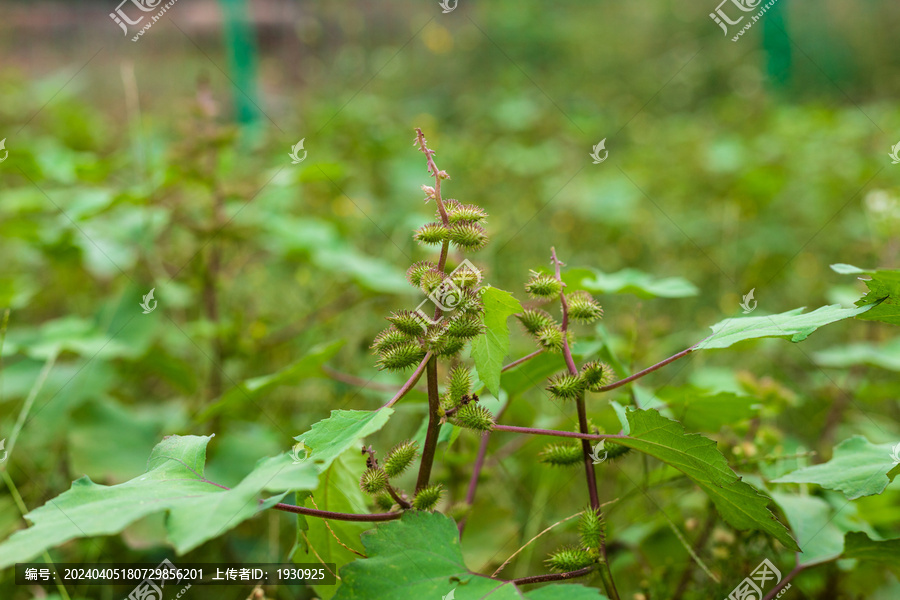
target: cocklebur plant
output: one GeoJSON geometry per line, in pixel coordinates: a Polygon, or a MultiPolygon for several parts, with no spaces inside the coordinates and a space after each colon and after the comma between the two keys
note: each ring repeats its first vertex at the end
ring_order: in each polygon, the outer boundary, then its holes
{"type": "MultiPolygon", "coordinates": [[[[615,476],[632,466],[664,463],[665,478],[643,480],[641,492],[658,491],[659,481],[685,483],[708,498],[707,530],[729,528],[764,541],[782,562],[802,549],[784,522],[806,524],[822,507],[805,514],[811,484],[841,492],[849,499],[884,493],[895,465],[890,446],[855,436],[836,446],[833,461],[772,476],[766,469],[755,470],[756,488],[735,473],[713,439],[723,416],[675,420],[674,399],[667,405],[661,392],[657,409],[641,408],[636,394],[627,407],[604,396],[693,353],[728,348],[741,341],[775,336],[801,342],[819,327],[850,317],[894,323],[900,288],[898,272],[835,266],[839,273],[866,274],[870,291],[851,308],[826,306],[804,314],[802,308],[778,314],[727,319],[713,326],[712,335],[649,367],[629,375],[613,352],[573,350],[576,335],[589,336],[604,312],[579,276],[566,277],[555,248],[550,250],[550,271],[532,271],[524,285],[525,306],[510,293],[482,283],[482,271],[473,263],[450,256],[451,248],[464,253],[482,249],[488,242],[484,208],[443,198],[442,186],[449,174],[439,169],[420,129],[415,140],[435,184],[423,186],[427,202],[436,205],[435,221],[418,228],[413,237],[423,245],[439,247],[437,256],[410,265],[406,279],[428,299],[414,309],[399,309],[387,315],[388,327],[373,336],[372,346],[379,369],[412,373],[390,400],[377,410],[337,410],[295,438],[306,456],[288,452],[261,460],[233,489],[208,480],[204,472],[207,445],[213,436],[168,435],[152,451],[145,474],[118,485],[103,486],[84,478],[54,500],[26,515],[32,524],[0,544],[0,568],[29,560],[74,538],[115,534],[150,514],[166,513],[167,540],[180,554],[192,550],[263,511],[272,509],[296,515],[297,543],[290,556],[297,562],[334,563],[341,580],[334,599],[394,600],[414,585],[419,595],[438,598],[457,588],[459,599],[487,597],[500,587],[599,578],[603,591],[567,583],[519,593],[523,598],[596,600],[629,598],[642,588],[622,560],[613,565],[610,555],[634,552],[626,543],[615,544],[618,531],[603,508],[629,492],[615,476]],[[459,542],[470,520],[478,519],[486,501],[477,499],[478,482],[490,476],[486,466],[492,439],[500,434],[552,438],[536,455],[539,469],[582,467],[588,506],[545,530],[578,516],[577,539],[555,539],[543,573],[505,580],[498,575],[520,552],[516,552],[491,575],[474,574],[465,564],[459,542]],[[395,408],[425,375],[428,407],[423,434],[395,436],[384,448],[360,444],[387,426],[395,408]],[[570,430],[503,424],[514,411],[506,410],[522,390],[537,388],[548,413],[574,418],[570,430]],[[466,451],[448,447],[444,462],[454,466],[433,475],[437,444],[457,436],[479,445],[464,495],[453,475],[469,464],[466,451]],[[510,348],[509,318],[516,319],[538,350],[503,365],[510,348]],[[345,497],[348,510],[328,510],[328,495],[345,497]],[[525,374],[516,394],[505,375],[525,374]],[[844,464],[865,464],[865,482],[844,464]],[[601,505],[598,472],[610,501],[601,505]],[[315,545],[328,544],[330,561],[324,560],[315,545]],[[312,535],[313,522],[323,531],[319,537],[312,535]],[[805,485],[803,494],[794,493],[796,483],[805,485]],[[402,486],[414,475],[414,487],[402,486]],[[414,552],[427,544],[431,552],[414,552]],[[771,512],[772,503],[784,516],[771,512]]],[[[897,540],[871,540],[867,534],[847,530],[843,549],[796,565],[794,573],[843,558],[890,555],[897,540]]],[[[678,536],[693,560],[681,575],[680,596],[698,567],[715,580],[697,551],[678,536]]],[[[703,404],[712,413],[716,403],[703,404]]]]}

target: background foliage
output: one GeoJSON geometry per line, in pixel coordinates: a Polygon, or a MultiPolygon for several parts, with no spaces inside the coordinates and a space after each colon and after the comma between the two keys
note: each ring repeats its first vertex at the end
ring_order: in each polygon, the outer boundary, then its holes
{"type": "MultiPolygon", "coordinates": [[[[374,409],[392,395],[404,378],[377,372],[368,346],[390,309],[415,307],[420,298],[402,277],[408,263],[426,257],[409,232],[432,218],[418,188],[427,181],[422,157],[410,145],[413,127],[423,127],[449,180],[449,196],[485,206],[492,243],[476,257],[491,285],[523,295],[528,269],[547,265],[552,244],[571,268],[595,268],[592,290],[605,307],[603,325],[578,334],[580,356],[600,356],[626,375],[705,338],[712,324],[740,313],[740,297],[754,287],[760,315],[836,303],[849,307],[867,288],[828,264],[896,267],[899,171],[886,155],[900,128],[896,26],[899,8],[883,3],[786,1],[734,44],[706,16],[715,6],[682,2],[533,4],[505,1],[469,6],[462,0],[458,10],[443,16],[435,3],[252,2],[258,52],[256,89],[238,87],[218,4],[181,2],[136,44],[120,37],[106,3],[8,3],[2,26],[0,127],[10,157],[0,165],[0,306],[9,307],[0,374],[0,437],[10,441],[23,406],[31,406],[4,470],[9,479],[0,496],[0,539],[25,526],[11,481],[29,511],[58,495],[84,474],[100,484],[120,484],[144,473],[152,449],[164,435],[216,435],[209,444],[206,477],[234,488],[262,457],[277,455],[333,409],[374,409]],[[673,294],[616,280],[627,267],[659,280],[678,276],[673,294]],[[611,157],[593,166],[587,152],[603,137],[611,157]],[[310,156],[293,166],[286,152],[302,137],[310,156]],[[138,302],[153,287],[160,308],[144,316],[138,302]],[[235,125],[236,109],[250,98],[249,123],[235,125]]],[[[795,533],[817,527],[802,520],[824,514],[833,542],[850,530],[856,555],[865,556],[867,539],[898,538],[896,480],[879,495],[855,498],[805,482],[858,436],[878,446],[900,442],[896,381],[900,349],[888,324],[844,321],[825,328],[799,346],[775,339],[741,343],[734,351],[706,351],[589,403],[590,418],[607,431],[619,430],[614,403],[667,407],[688,430],[710,436],[743,480],[775,494],[775,510],[795,533]]],[[[632,456],[599,469],[616,579],[626,593],[669,598],[692,560],[678,538],[685,535],[721,584],[694,568],[690,589],[723,596],[765,556],[790,571],[793,555],[769,538],[708,523],[709,503],[695,486],[658,462],[632,456]]],[[[498,433],[461,550],[470,569],[487,574],[541,529],[584,508],[580,473],[547,469],[536,461],[543,441],[498,433]]],[[[296,543],[296,518],[270,511],[191,551],[182,560],[281,561],[296,543]]],[[[897,564],[841,561],[797,576],[793,597],[898,597],[897,564]]],[[[159,561],[171,555],[160,514],[134,522],[122,535],[71,542],[50,553],[56,561],[159,561]]],[[[548,401],[538,379],[560,369],[551,356],[540,358],[532,378],[511,371],[503,377],[507,422],[570,429],[575,421],[548,401]]],[[[478,439],[467,432],[439,447],[435,473],[455,500],[463,497],[478,439]]],[[[416,392],[399,405],[388,426],[366,440],[384,450],[421,427],[425,395],[416,392]]],[[[529,547],[503,572],[509,578],[543,571],[542,558],[575,528],[573,521],[529,547]]],[[[328,483],[314,493],[337,510],[362,511],[356,488],[328,483]]],[[[310,522],[309,539],[347,562],[353,556],[310,522]]],[[[353,482],[361,462],[349,453],[333,464],[335,478],[353,482]]],[[[0,576],[3,597],[31,598],[31,590],[13,587],[9,569],[0,576]]],[[[529,339],[513,327],[510,359],[533,351],[529,339]]],[[[358,524],[337,531],[341,540],[362,552],[358,524]]],[[[266,589],[271,598],[312,598],[313,590],[266,589]]],[[[81,588],[84,598],[110,598],[105,590],[81,588]]],[[[229,589],[221,597],[246,597],[248,590],[229,589]]]]}

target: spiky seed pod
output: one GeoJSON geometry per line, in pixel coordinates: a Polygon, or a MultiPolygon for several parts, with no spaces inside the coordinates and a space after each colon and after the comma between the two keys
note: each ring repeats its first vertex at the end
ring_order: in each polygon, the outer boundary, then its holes
{"type": "MultiPolygon", "coordinates": [[[[444,207],[448,214],[462,204],[456,199],[445,199],[443,201],[444,207]]],[[[436,212],[436,219],[441,219],[440,211],[439,208],[436,212]]]]}
{"type": "Polygon", "coordinates": [[[472,251],[479,250],[487,244],[488,238],[482,226],[476,223],[462,222],[453,225],[449,231],[449,239],[459,250],[472,251]]]}
{"type": "Polygon", "coordinates": [[[584,390],[585,385],[581,378],[567,373],[560,373],[550,379],[550,384],[546,389],[553,395],[554,399],[561,400],[572,400],[577,398],[584,390]]]}
{"type": "Polygon", "coordinates": [[[493,416],[488,409],[475,402],[471,402],[460,407],[453,417],[454,424],[469,429],[480,431],[489,431],[493,428],[494,422],[493,416]]]}
{"type": "Polygon", "coordinates": [[[386,369],[391,370],[402,370],[418,364],[425,357],[425,352],[419,344],[415,342],[410,342],[389,349],[380,353],[377,363],[378,368],[382,370],[386,369]]]}
{"type": "Polygon", "coordinates": [[[412,507],[417,510],[433,510],[443,494],[442,484],[434,484],[422,488],[416,495],[412,503],[412,507]]]}
{"type": "Polygon", "coordinates": [[[437,265],[430,261],[425,260],[414,263],[407,271],[407,279],[411,285],[418,287],[420,286],[421,278],[424,273],[432,269],[437,270],[437,265]]]}
{"type": "Polygon", "coordinates": [[[552,352],[561,352],[563,347],[563,335],[559,328],[554,325],[551,325],[540,328],[535,336],[538,343],[544,348],[552,352]]]}
{"type": "Polygon", "coordinates": [[[387,350],[401,345],[407,343],[415,341],[412,337],[400,331],[393,326],[379,333],[375,338],[371,347],[377,352],[383,352],[387,350]]]}
{"type": "Polygon", "coordinates": [[[433,345],[432,350],[436,356],[443,358],[453,357],[463,350],[467,341],[466,339],[447,335],[433,345]]]}
{"type": "Polygon", "coordinates": [[[525,286],[526,292],[533,298],[548,300],[556,299],[562,289],[562,283],[552,275],[531,271],[531,277],[525,286]]]}
{"type": "Polygon", "coordinates": [[[583,463],[584,457],[582,449],[579,444],[558,444],[554,443],[546,446],[538,455],[539,462],[556,466],[561,466],[565,467],[578,465],[583,463]]]}
{"type": "Polygon", "coordinates": [[[468,368],[461,366],[456,366],[451,371],[449,375],[447,393],[454,406],[460,401],[463,396],[468,394],[471,390],[471,373],[468,368]]]}
{"type": "Polygon", "coordinates": [[[602,317],[603,311],[599,304],[587,291],[580,290],[573,293],[567,297],[568,311],[569,317],[579,322],[586,323],[592,322],[602,317]]]}
{"type": "Polygon", "coordinates": [[[395,502],[391,496],[387,493],[380,493],[374,497],[375,504],[381,511],[387,512],[391,510],[395,504],[395,502]]]}
{"type": "Polygon", "coordinates": [[[630,452],[632,448],[621,444],[617,444],[612,440],[608,440],[604,447],[607,453],[607,460],[621,457],[630,452]]]}
{"type": "Polygon", "coordinates": [[[403,473],[411,464],[417,455],[418,444],[413,441],[407,440],[395,446],[388,454],[384,460],[383,468],[385,473],[389,478],[393,478],[403,473]]]}
{"type": "Polygon", "coordinates": [[[386,473],[382,469],[376,468],[368,468],[363,474],[360,480],[360,488],[368,494],[375,495],[384,490],[387,484],[388,480],[386,473]]]}
{"type": "Polygon", "coordinates": [[[474,337],[482,333],[484,329],[482,321],[477,315],[471,315],[462,313],[455,316],[450,320],[447,331],[450,336],[467,339],[474,337]]]}
{"type": "Polygon", "coordinates": [[[479,291],[472,289],[463,289],[463,295],[457,309],[469,314],[480,314],[483,310],[483,305],[479,291]]]}
{"type": "Polygon", "coordinates": [[[482,271],[469,265],[457,267],[451,274],[451,279],[458,287],[465,288],[470,288],[479,283],[482,277],[482,271]]]}
{"type": "Polygon", "coordinates": [[[438,245],[443,243],[448,236],[448,231],[441,223],[427,223],[415,231],[414,236],[415,240],[424,245],[438,245]]]}
{"type": "Polygon", "coordinates": [[[446,277],[445,273],[435,268],[422,273],[419,284],[420,289],[426,294],[431,294],[436,289],[444,283],[446,277]]]}
{"type": "Polygon", "coordinates": [[[594,563],[594,557],[586,550],[582,548],[572,547],[562,547],[545,560],[545,564],[554,572],[566,572],[575,571],[589,566],[594,563]]]}
{"type": "Polygon", "coordinates": [[[471,204],[463,204],[457,203],[448,210],[448,218],[451,223],[468,222],[478,223],[483,222],[488,215],[481,207],[471,204]]]}
{"type": "Polygon", "coordinates": [[[467,518],[472,513],[472,505],[462,501],[453,504],[446,513],[458,523],[467,518]]]}
{"type": "Polygon", "coordinates": [[[394,325],[396,329],[410,336],[419,336],[424,333],[422,317],[414,312],[408,311],[398,311],[385,318],[394,325]]]}
{"type": "Polygon", "coordinates": [[[540,330],[545,327],[556,325],[554,319],[545,311],[538,309],[526,309],[521,313],[515,315],[527,332],[534,335],[540,330]]]}
{"type": "Polygon", "coordinates": [[[583,364],[581,374],[581,378],[589,390],[595,392],[612,383],[614,376],[614,372],[611,366],[601,362],[594,361],[583,364]]]}
{"type": "Polygon", "coordinates": [[[604,534],[602,517],[598,509],[588,507],[582,514],[580,518],[578,528],[581,539],[581,544],[586,549],[598,549],[602,544],[604,534]]]}

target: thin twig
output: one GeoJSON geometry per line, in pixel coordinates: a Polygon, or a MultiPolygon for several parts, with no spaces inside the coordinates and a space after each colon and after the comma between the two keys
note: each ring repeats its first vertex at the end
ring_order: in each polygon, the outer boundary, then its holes
{"type": "Polygon", "coordinates": [[[588,574],[595,570],[602,565],[595,564],[579,570],[570,572],[532,576],[510,580],[506,580],[506,583],[512,583],[516,585],[524,585],[547,582],[567,580],[583,576],[588,574]]]}
{"type": "Polygon", "coordinates": [[[525,427],[501,425],[495,424],[492,430],[535,435],[543,435],[559,437],[575,438],[585,440],[624,439],[629,437],[622,434],[594,434],[553,430],[525,427]]]}
{"type": "Polygon", "coordinates": [[[513,368],[543,353],[544,351],[543,349],[539,349],[508,364],[502,367],[501,372],[504,372],[513,368]]]}
{"type": "Polygon", "coordinates": [[[428,352],[411,376],[390,401],[383,406],[386,407],[391,407],[415,386],[425,369],[432,356],[432,352],[428,352]]]}
{"type": "MultiPolygon", "coordinates": [[[[343,547],[347,550],[363,558],[367,558],[366,555],[350,547],[343,543],[333,530],[330,525],[327,519],[322,519],[325,525],[337,543],[343,547]]],[[[319,509],[313,497],[310,495],[310,500],[314,505],[317,510],[319,509]]]]}
{"type": "Polygon", "coordinates": [[[411,508],[411,504],[399,496],[394,488],[388,483],[386,487],[390,495],[398,505],[405,509],[411,508]]]}
{"type": "Polygon", "coordinates": [[[598,392],[603,392],[612,390],[627,384],[640,378],[689,354],[696,348],[692,346],[660,362],[637,373],[599,389],[598,392]]]}
{"type": "Polygon", "coordinates": [[[803,565],[798,562],[791,572],[774,587],[762,600],[772,600],[776,595],[779,592],[800,572],[808,565],[803,565]]]}
{"type": "MultiPolygon", "coordinates": [[[[490,432],[488,431],[483,433],[480,443],[478,454],[471,474],[466,496],[466,504],[470,509],[473,504],[479,480],[485,461],[490,438],[490,432]]],[[[458,531],[461,538],[468,520],[468,511],[458,522],[458,531]]]]}
{"type": "Polygon", "coordinates": [[[525,544],[514,553],[492,573],[490,577],[494,578],[521,552],[534,541],[558,525],[581,515],[585,511],[580,511],[580,512],[565,518],[551,525],[533,537],[525,544]]]}
{"type": "MultiPolygon", "coordinates": [[[[434,151],[427,148],[427,143],[421,128],[416,128],[416,143],[426,157],[428,171],[435,178],[434,195],[441,217],[442,223],[445,228],[449,228],[450,222],[441,195],[441,172],[437,167],[433,159],[434,151]]],[[[445,268],[449,247],[449,240],[444,240],[437,268],[443,272],[445,268]]],[[[438,306],[435,319],[439,318],[441,310],[438,306]]]]}
{"type": "MultiPolygon", "coordinates": [[[[710,505],[707,509],[707,517],[703,527],[693,545],[693,550],[696,555],[706,544],[713,530],[717,520],[717,513],[710,505]]],[[[680,600],[686,591],[693,572],[694,563],[689,561],[684,570],[675,592],[670,600],[680,600]]]]}
{"type": "Polygon", "coordinates": [[[313,552],[323,566],[333,575],[339,580],[342,580],[337,574],[329,569],[327,564],[318,553],[314,547],[310,542],[305,532],[301,530],[300,531],[307,545],[313,552]]]}
{"type": "Polygon", "coordinates": [[[396,388],[394,385],[370,381],[356,376],[338,371],[326,365],[322,365],[323,372],[331,378],[342,383],[359,387],[373,390],[393,392],[396,388]]]}
{"type": "Polygon", "coordinates": [[[298,514],[336,520],[360,522],[375,522],[388,521],[398,519],[402,516],[403,512],[360,514],[342,513],[312,509],[283,503],[279,503],[271,507],[277,510],[298,514]]]}

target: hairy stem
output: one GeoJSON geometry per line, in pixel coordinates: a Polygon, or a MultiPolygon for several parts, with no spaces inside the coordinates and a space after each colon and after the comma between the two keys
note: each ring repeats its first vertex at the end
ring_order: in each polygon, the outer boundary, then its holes
{"type": "MultiPolygon", "coordinates": [[[[599,498],[597,490],[596,474],[591,456],[591,446],[583,437],[581,441],[585,472],[591,508],[599,515],[601,514],[599,498]]],[[[562,330],[563,352],[569,373],[577,378],[579,372],[569,347],[567,330],[569,322],[568,307],[564,290],[560,290],[560,299],[562,314],[562,330]]],[[[604,535],[600,542],[600,553],[601,557],[600,572],[605,590],[612,600],[620,600],[609,567],[604,535]]],[[[582,434],[588,434],[588,424],[584,396],[583,392],[578,395],[576,402],[578,416],[579,430],[582,434]]],[[[551,248],[551,256],[555,269],[555,276],[564,289],[565,285],[561,277],[561,262],[556,255],[555,248],[551,248]]]]}
{"type": "MultiPolygon", "coordinates": [[[[443,226],[448,229],[450,223],[448,215],[441,196],[441,184],[442,178],[438,169],[433,159],[434,151],[427,148],[427,143],[421,129],[416,127],[416,140],[420,149],[426,157],[428,171],[435,178],[434,192],[434,197],[436,201],[441,218],[443,226]]],[[[443,242],[437,269],[444,272],[449,248],[449,240],[443,242]]],[[[437,308],[435,319],[440,318],[440,309],[437,308]]]]}
{"type": "Polygon", "coordinates": [[[398,519],[402,516],[402,512],[362,514],[341,513],[307,508],[283,503],[278,503],[271,508],[286,512],[335,520],[367,522],[377,522],[398,519]]]}
{"type": "MultiPolygon", "coordinates": [[[[586,476],[591,507],[596,510],[599,510],[599,499],[596,484],[596,474],[594,468],[593,460],[591,456],[591,446],[586,439],[582,438],[581,441],[583,453],[583,461],[585,466],[586,476]]],[[[583,434],[588,434],[588,428],[585,404],[583,394],[580,394],[576,401],[579,425],[579,431],[583,434]]]]}
{"type": "Polygon", "coordinates": [[[800,572],[805,568],[805,565],[797,564],[779,583],[765,596],[764,596],[762,600],[771,600],[800,572]]]}
{"type": "Polygon", "coordinates": [[[567,580],[585,575],[590,573],[596,569],[599,565],[592,565],[576,571],[560,573],[531,576],[512,580],[504,580],[508,583],[513,583],[517,585],[523,585],[547,582],[567,580]]]}
{"type": "Polygon", "coordinates": [[[520,553],[533,542],[546,533],[561,523],[565,522],[582,515],[584,511],[580,511],[551,525],[533,537],[508,558],[492,573],[491,577],[496,578],[499,573],[520,553]]]}
{"type": "Polygon", "coordinates": [[[508,364],[502,367],[501,372],[504,372],[532,359],[544,352],[544,349],[539,349],[508,364]]]}
{"type": "Polygon", "coordinates": [[[513,426],[494,424],[493,431],[505,431],[517,433],[536,435],[543,435],[559,437],[574,438],[585,440],[623,439],[627,439],[628,436],[621,434],[595,434],[554,430],[536,428],[513,426]]]}
{"type": "Polygon", "coordinates": [[[411,504],[403,499],[399,496],[394,488],[389,484],[387,484],[387,489],[390,495],[398,505],[405,509],[411,508],[411,504]]]}
{"type": "MultiPolygon", "coordinates": [[[[490,439],[490,432],[484,432],[481,438],[478,454],[473,468],[468,487],[466,497],[466,503],[470,508],[474,502],[476,492],[479,478],[485,462],[488,447],[490,439]]],[[[458,530],[461,538],[462,535],[468,519],[468,512],[462,517],[458,523],[458,530]]]]}
{"type": "Polygon", "coordinates": [[[694,350],[694,347],[692,346],[662,361],[635,374],[606,386],[602,387],[597,391],[603,392],[615,389],[643,377],[648,374],[659,369],[668,364],[686,356],[694,350]]]}
{"type": "Polygon", "coordinates": [[[383,406],[386,407],[391,407],[397,402],[416,385],[421,376],[432,357],[432,353],[428,352],[411,376],[390,401],[383,406]]]}
{"type": "Polygon", "coordinates": [[[437,359],[433,357],[428,361],[426,369],[429,412],[428,426],[416,486],[417,493],[429,483],[440,427],[440,419],[438,415],[439,407],[439,395],[437,379],[437,359]]]}
{"type": "Polygon", "coordinates": [[[393,391],[397,388],[394,385],[375,382],[369,380],[336,370],[327,365],[322,365],[322,370],[327,376],[336,381],[357,387],[380,391],[393,391]]]}

